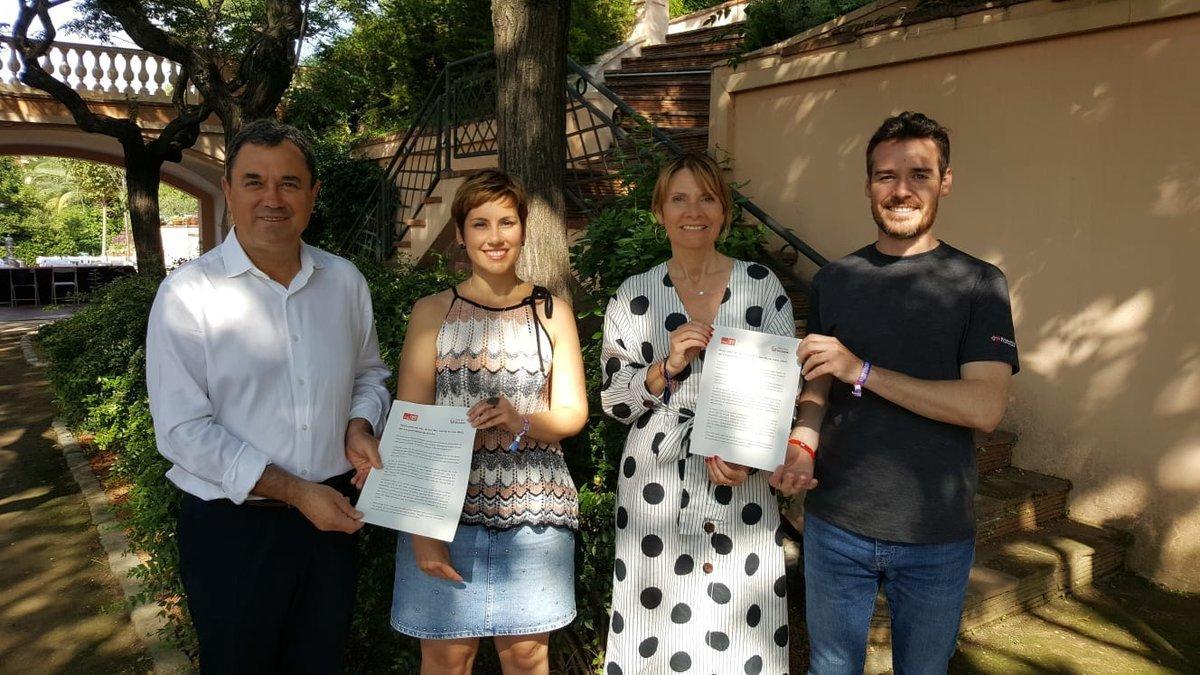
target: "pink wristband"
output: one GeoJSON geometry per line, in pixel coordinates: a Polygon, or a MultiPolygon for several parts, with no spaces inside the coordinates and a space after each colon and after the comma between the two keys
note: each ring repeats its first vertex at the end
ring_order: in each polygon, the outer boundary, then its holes
{"type": "Polygon", "coordinates": [[[870,373],[872,367],[870,362],[864,361],[861,372],[853,386],[852,395],[861,398],[863,393],[863,387],[870,373]]]}

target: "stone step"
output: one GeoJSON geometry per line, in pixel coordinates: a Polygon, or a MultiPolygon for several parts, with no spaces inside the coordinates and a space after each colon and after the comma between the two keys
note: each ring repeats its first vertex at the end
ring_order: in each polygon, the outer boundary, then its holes
{"type": "Polygon", "coordinates": [[[709,81],[678,83],[644,82],[645,78],[626,78],[613,81],[609,88],[636,109],[642,102],[653,102],[661,100],[690,101],[704,101],[706,105],[710,98],[711,87],[709,81]]]}
{"type": "Polygon", "coordinates": [[[975,498],[976,539],[981,543],[999,539],[1017,532],[1033,530],[1066,516],[1067,495],[1070,489],[1070,482],[1063,479],[1014,467],[1008,466],[993,470],[980,477],[978,491],[975,498]]]}
{"type": "Polygon", "coordinates": [[[648,72],[667,72],[709,69],[715,64],[722,63],[738,54],[738,49],[726,49],[717,51],[689,54],[658,56],[644,56],[626,59],[621,62],[619,71],[623,73],[648,72]]]}
{"type": "Polygon", "coordinates": [[[974,439],[978,471],[981,476],[997,469],[1011,466],[1012,454],[1017,438],[1015,434],[1002,430],[997,430],[989,434],[981,432],[975,432],[974,439]]]}
{"type": "Polygon", "coordinates": [[[743,37],[739,34],[734,36],[717,36],[707,39],[694,40],[683,42],[670,42],[643,47],[640,56],[645,57],[655,57],[685,55],[695,55],[718,52],[719,53],[736,51],[740,48],[743,37]]]}
{"type": "Polygon", "coordinates": [[[700,129],[707,130],[709,120],[707,106],[701,111],[669,111],[637,110],[638,113],[645,117],[653,125],[663,129],[669,128],[676,129],[700,129]]]}
{"type": "Polygon", "coordinates": [[[605,85],[617,92],[622,87],[635,85],[644,87],[673,85],[682,86],[710,86],[711,72],[707,69],[691,69],[669,73],[639,72],[627,72],[623,70],[605,70],[605,85]]]}
{"type": "Polygon", "coordinates": [[[707,92],[703,95],[671,96],[660,92],[656,88],[649,92],[631,96],[624,96],[623,100],[639,113],[648,116],[659,114],[683,114],[701,117],[707,120],[709,113],[709,99],[707,92]]]}
{"type": "MultiPolygon", "coordinates": [[[[977,545],[975,561],[970,574],[960,629],[966,631],[1017,613],[1029,611],[1065,593],[1089,586],[1092,582],[1121,569],[1132,538],[1127,534],[1110,528],[1098,527],[1063,518],[1035,531],[1016,533],[988,543],[977,545]]],[[[886,600],[881,592],[872,619],[866,673],[889,673],[891,665],[890,632],[886,600]]]]}
{"type": "Polygon", "coordinates": [[[744,34],[744,23],[740,22],[721,26],[710,27],[675,33],[667,34],[665,44],[671,45],[694,44],[718,40],[733,36],[740,36],[744,34]]]}
{"type": "Polygon", "coordinates": [[[703,151],[707,150],[708,138],[708,132],[707,128],[674,128],[660,127],[660,129],[686,151],[703,151]]]}

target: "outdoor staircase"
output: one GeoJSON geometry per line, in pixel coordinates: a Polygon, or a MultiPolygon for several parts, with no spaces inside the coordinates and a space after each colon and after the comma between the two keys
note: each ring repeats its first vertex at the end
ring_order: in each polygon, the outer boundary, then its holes
{"type": "MultiPolygon", "coordinates": [[[[726,62],[739,53],[744,30],[742,22],[669,34],[664,43],[643,48],[639,57],[622,60],[619,68],[605,71],[605,85],[640,115],[686,150],[706,151],[708,147],[708,131],[712,66],[726,62]]],[[[791,271],[796,256],[769,251],[765,261],[776,272],[792,300],[798,334],[805,333],[808,304],[807,284],[791,271]]],[[[618,119],[624,125],[633,126],[634,120],[618,119]]]]}
{"type": "Polygon", "coordinates": [[[706,150],[708,145],[708,133],[711,69],[713,65],[726,61],[737,54],[743,33],[742,23],[669,34],[663,44],[645,47],[638,58],[623,59],[618,69],[605,71],[605,84],[641,115],[664,132],[686,150],[706,150]]]}
{"type": "MultiPolygon", "coordinates": [[[[1127,533],[1070,520],[1067,514],[1067,497],[1071,487],[1069,481],[1012,466],[1012,451],[1018,439],[1011,433],[1000,431],[990,435],[976,434],[975,442],[980,485],[975,499],[977,538],[975,562],[971,571],[961,623],[964,632],[1014,614],[1029,611],[1046,602],[1121,569],[1131,538],[1127,533]]],[[[891,646],[887,601],[880,592],[871,622],[866,673],[886,673],[891,671],[891,646]]],[[[807,653],[802,646],[793,654],[792,671],[802,673],[807,663],[807,653]]],[[[805,644],[803,623],[793,627],[794,645],[805,644]]],[[[802,585],[802,563],[790,569],[789,574],[798,576],[791,586],[802,585]]],[[[803,617],[802,608],[792,616],[803,617]]]]}

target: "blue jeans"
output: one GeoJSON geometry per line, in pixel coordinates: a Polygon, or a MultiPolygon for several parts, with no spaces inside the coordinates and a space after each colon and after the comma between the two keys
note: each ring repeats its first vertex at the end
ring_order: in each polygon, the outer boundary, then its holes
{"type": "Polygon", "coordinates": [[[810,643],[810,674],[863,673],[869,626],[878,589],[883,586],[891,615],[893,664],[896,675],[944,673],[955,648],[968,577],[974,558],[974,539],[942,544],[905,544],[864,537],[845,530],[806,513],[803,537],[806,593],[806,617],[810,643]]]}

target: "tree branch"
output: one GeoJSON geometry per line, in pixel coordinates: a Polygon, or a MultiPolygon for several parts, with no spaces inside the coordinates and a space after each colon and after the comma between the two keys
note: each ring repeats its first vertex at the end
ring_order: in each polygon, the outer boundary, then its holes
{"type": "Polygon", "coordinates": [[[167,58],[179,64],[188,66],[197,73],[202,62],[199,54],[186,44],[154,24],[147,15],[145,5],[134,0],[96,0],[96,7],[116,18],[124,30],[142,49],[167,58]]]}
{"type": "Polygon", "coordinates": [[[47,93],[66,107],[79,127],[86,132],[98,133],[115,138],[123,143],[141,142],[140,128],[131,121],[95,113],[73,88],[49,74],[38,61],[47,54],[56,37],[56,29],[49,17],[50,0],[19,0],[19,11],[17,19],[13,26],[13,45],[23,66],[18,77],[23,84],[47,93]],[[41,39],[28,38],[28,32],[35,16],[43,26],[43,35],[41,39]]]}
{"type": "Polygon", "coordinates": [[[290,83],[293,72],[292,46],[301,31],[302,15],[299,0],[265,0],[267,15],[266,25],[259,38],[247,51],[242,60],[239,79],[247,83],[237,97],[244,117],[250,119],[267,116],[274,112],[274,107],[290,83]]]}

